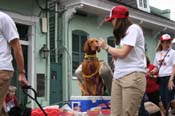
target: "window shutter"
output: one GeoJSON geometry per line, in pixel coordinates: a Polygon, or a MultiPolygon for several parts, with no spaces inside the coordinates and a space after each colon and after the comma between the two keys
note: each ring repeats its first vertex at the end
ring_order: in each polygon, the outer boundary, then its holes
{"type": "Polygon", "coordinates": [[[48,7],[50,11],[49,12],[48,19],[49,17],[49,30],[50,46],[50,60],[52,63],[57,62],[61,62],[61,57],[59,56],[62,56],[61,50],[60,50],[62,46],[62,32],[63,34],[62,25],[63,27],[62,20],[62,15],[60,15],[59,11],[58,13],[59,8],[59,4],[54,0],[53,1],[49,1],[48,3],[48,7]]]}

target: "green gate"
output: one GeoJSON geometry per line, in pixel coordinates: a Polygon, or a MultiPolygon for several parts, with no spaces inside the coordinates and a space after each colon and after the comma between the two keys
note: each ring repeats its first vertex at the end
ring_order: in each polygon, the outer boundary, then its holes
{"type": "Polygon", "coordinates": [[[62,97],[63,92],[62,91],[62,65],[59,63],[51,63],[50,68],[51,66],[50,73],[50,104],[56,104],[62,101],[63,98],[62,97]]]}

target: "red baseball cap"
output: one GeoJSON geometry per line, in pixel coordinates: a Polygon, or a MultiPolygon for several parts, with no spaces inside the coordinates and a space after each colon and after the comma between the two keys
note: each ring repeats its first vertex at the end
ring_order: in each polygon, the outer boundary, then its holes
{"type": "Polygon", "coordinates": [[[127,7],[120,5],[116,5],[118,6],[113,7],[110,13],[110,16],[106,17],[105,21],[107,22],[111,22],[112,20],[116,18],[121,18],[119,19],[124,18],[128,18],[129,12],[127,7]]]}
{"type": "Polygon", "coordinates": [[[172,40],[171,36],[168,34],[164,34],[160,37],[160,41],[172,40]]]}

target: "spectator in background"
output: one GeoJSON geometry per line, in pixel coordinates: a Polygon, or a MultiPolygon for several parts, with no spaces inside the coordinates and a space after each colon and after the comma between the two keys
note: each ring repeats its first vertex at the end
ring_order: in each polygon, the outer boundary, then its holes
{"type": "Polygon", "coordinates": [[[7,95],[5,99],[6,111],[9,112],[11,108],[16,107],[14,106],[19,106],[18,101],[16,95],[16,87],[14,86],[9,86],[9,90],[7,95]]]}
{"type": "Polygon", "coordinates": [[[160,88],[160,99],[163,104],[163,105],[166,110],[165,115],[168,116],[168,111],[170,106],[170,102],[174,99],[174,85],[175,67],[175,51],[170,47],[172,38],[171,37],[169,34],[164,34],[160,36],[160,38],[156,51],[157,51],[154,60],[154,65],[156,66],[151,72],[153,75],[157,73],[158,71],[158,76],[160,88]]]}
{"type": "MultiPolygon", "coordinates": [[[[171,108],[171,114],[174,115],[175,115],[175,99],[173,100],[172,100],[170,104],[171,108]]],[[[171,43],[171,46],[174,51],[175,49],[175,38],[174,38],[171,43]]],[[[174,94],[175,94],[175,93],[174,92],[174,94]]]]}
{"type": "MultiPolygon", "coordinates": [[[[150,61],[148,57],[146,57],[147,61],[147,69],[146,78],[147,82],[146,89],[146,94],[148,98],[148,100],[157,105],[158,107],[159,105],[159,101],[160,103],[159,96],[159,84],[157,83],[158,73],[153,74],[155,75],[151,74],[151,72],[155,67],[154,65],[150,63],[150,61]]],[[[160,112],[156,112],[156,113],[149,115],[152,116],[160,116],[160,112]]]]}
{"type": "Polygon", "coordinates": [[[175,50],[175,37],[172,41],[172,46],[171,44],[172,48],[173,49],[175,50]]]}

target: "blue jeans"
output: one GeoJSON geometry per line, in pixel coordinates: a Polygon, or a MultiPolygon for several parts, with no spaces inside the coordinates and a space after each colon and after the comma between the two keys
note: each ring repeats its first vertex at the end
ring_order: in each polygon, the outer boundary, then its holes
{"type": "Polygon", "coordinates": [[[168,89],[168,83],[170,76],[166,76],[164,77],[159,77],[160,90],[160,94],[161,100],[166,110],[168,111],[170,103],[170,101],[174,99],[175,89],[171,90],[168,89]]]}

